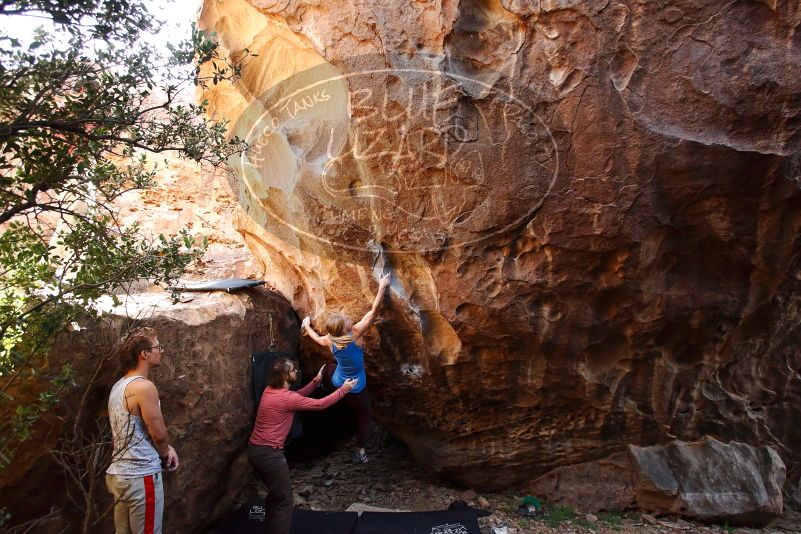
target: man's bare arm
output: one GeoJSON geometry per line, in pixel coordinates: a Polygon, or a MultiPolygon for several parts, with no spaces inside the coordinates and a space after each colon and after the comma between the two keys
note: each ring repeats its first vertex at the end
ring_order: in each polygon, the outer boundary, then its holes
{"type": "Polygon", "coordinates": [[[160,456],[163,457],[167,456],[169,451],[169,439],[166,427],[160,407],[158,391],[153,383],[149,381],[141,380],[136,389],[135,394],[135,398],[145,424],[154,446],[160,456]]]}

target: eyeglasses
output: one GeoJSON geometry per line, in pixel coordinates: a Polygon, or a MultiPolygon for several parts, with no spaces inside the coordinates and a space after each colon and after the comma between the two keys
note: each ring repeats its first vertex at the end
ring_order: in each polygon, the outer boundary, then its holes
{"type": "Polygon", "coordinates": [[[146,350],[150,351],[154,350],[158,350],[158,351],[163,353],[165,350],[165,346],[161,344],[160,344],[147,348],[146,350]]]}

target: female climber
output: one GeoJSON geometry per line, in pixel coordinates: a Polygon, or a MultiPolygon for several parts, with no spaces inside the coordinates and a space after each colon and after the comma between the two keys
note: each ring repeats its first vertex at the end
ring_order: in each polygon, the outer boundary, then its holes
{"type": "Polygon", "coordinates": [[[311,382],[297,392],[289,390],[289,385],[298,380],[298,371],[293,362],[285,358],[280,358],[273,363],[270,385],[265,389],[258,408],[256,420],[249,442],[247,454],[250,462],[258,475],[270,491],[266,501],[267,513],[265,523],[265,531],[269,534],[289,534],[291,523],[293,496],[288,467],[283,450],[285,441],[296,411],[325,409],[343,398],[357,384],[356,380],[345,380],[337,390],[322,399],[307,398],[322,381],[323,367],[311,382]]]}
{"type": "Polygon", "coordinates": [[[303,320],[302,327],[315,342],[331,350],[337,363],[326,364],[321,371],[324,385],[329,388],[339,387],[348,379],[357,379],[358,383],[345,398],[356,414],[357,428],[357,449],[353,455],[353,462],[362,464],[368,461],[365,449],[367,439],[372,422],[372,415],[364,366],[363,347],[363,336],[373,321],[386,289],[389,284],[389,274],[385,274],[379,281],[379,287],[371,309],[355,324],[342,314],[334,314],[326,323],[327,335],[319,336],[310,325],[310,316],[303,320]]]}

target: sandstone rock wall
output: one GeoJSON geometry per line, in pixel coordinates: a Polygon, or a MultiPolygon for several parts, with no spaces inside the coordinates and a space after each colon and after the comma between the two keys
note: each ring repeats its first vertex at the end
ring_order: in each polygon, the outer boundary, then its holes
{"type": "Polygon", "coordinates": [[[313,314],[318,327],[332,310],[358,315],[368,308],[377,271],[392,271],[392,293],[368,342],[368,375],[378,417],[406,441],[419,460],[448,477],[485,489],[525,484],[553,468],[605,458],[632,444],[648,445],[710,436],[775,447],[791,473],[797,473],[801,387],[801,177],[801,8],[793,1],[716,3],[687,0],[665,3],[639,1],[447,0],[420,3],[295,0],[206,0],[199,25],[218,33],[223,47],[234,54],[254,53],[237,85],[221,85],[206,93],[215,114],[231,119],[231,132],[254,143],[247,156],[234,161],[243,215],[237,225],[276,287],[302,312],[313,314]]]}

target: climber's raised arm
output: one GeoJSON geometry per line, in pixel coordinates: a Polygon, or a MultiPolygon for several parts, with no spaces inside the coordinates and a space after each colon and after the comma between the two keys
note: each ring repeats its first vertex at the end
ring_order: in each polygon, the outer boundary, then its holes
{"type": "Polygon", "coordinates": [[[379,287],[372,306],[370,310],[363,317],[359,322],[353,325],[352,329],[352,333],[354,340],[362,336],[370,326],[375,316],[376,312],[382,301],[386,288],[389,284],[390,274],[385,274],[379,281],[379,287]]]}
{"type": "Polygon", "coordinates": [[[328,336],[320,336],[310,325],[311,318],[307,316],[302,323],[301,329],[305,331],[316,343],[327,348],[331,349],[331,341],[328,336]]]}

